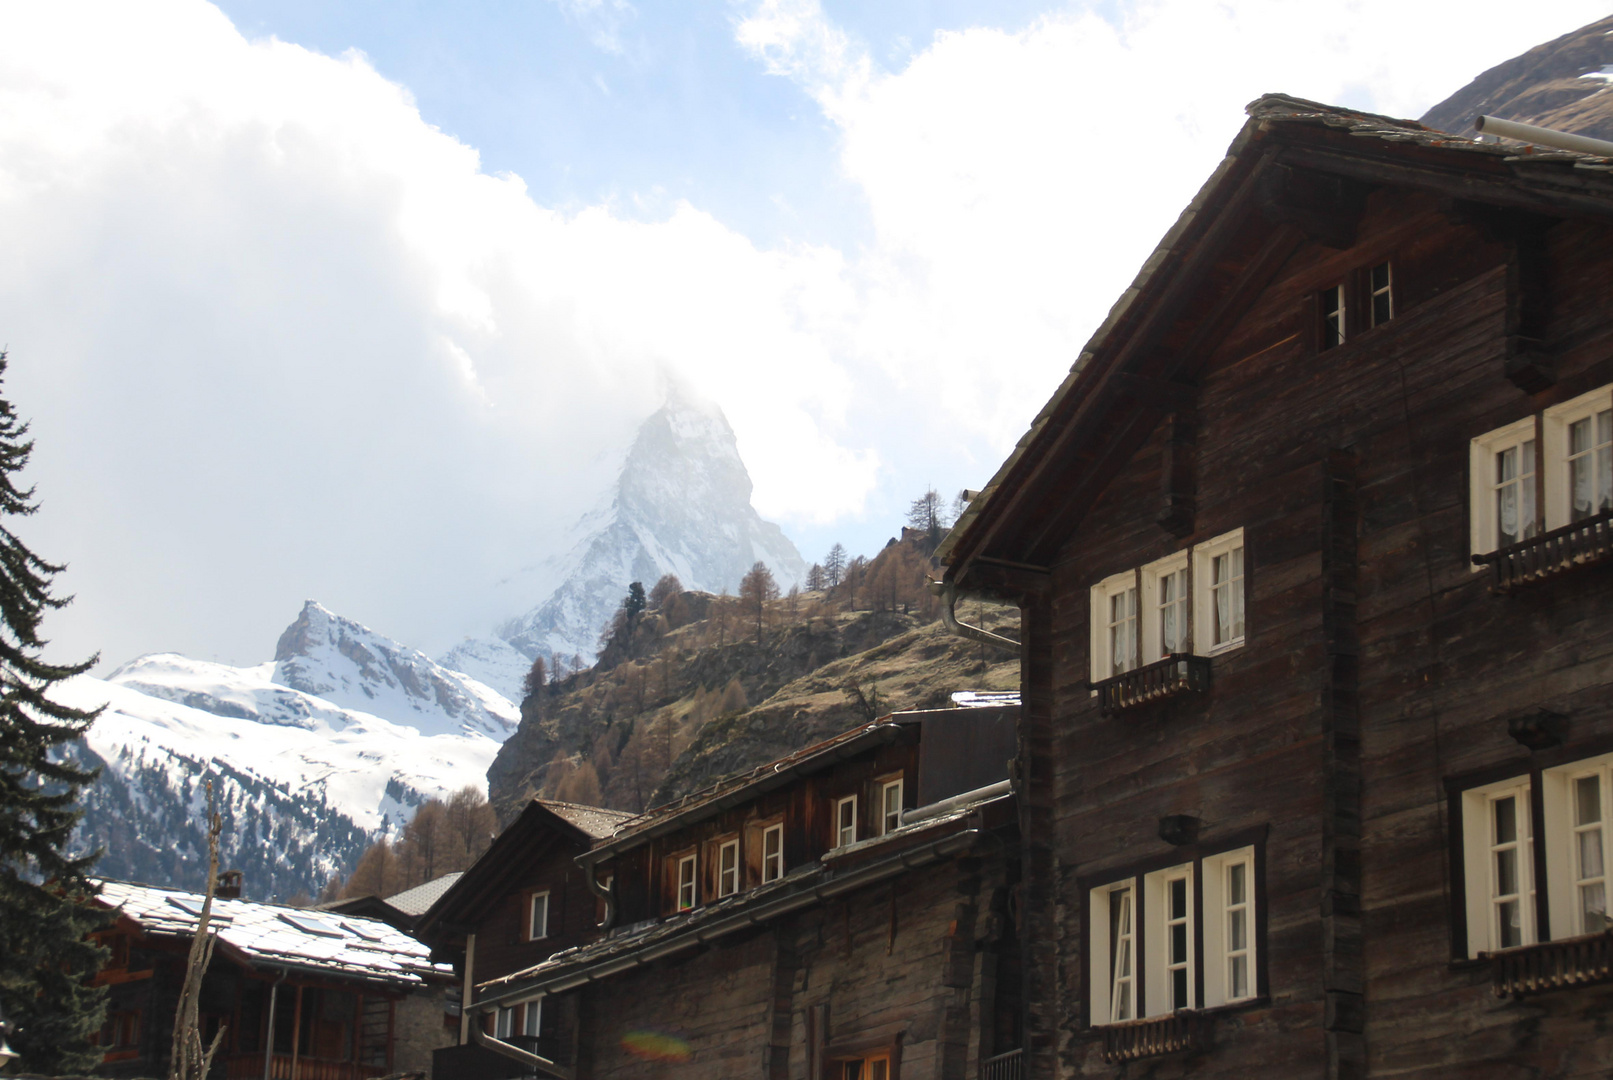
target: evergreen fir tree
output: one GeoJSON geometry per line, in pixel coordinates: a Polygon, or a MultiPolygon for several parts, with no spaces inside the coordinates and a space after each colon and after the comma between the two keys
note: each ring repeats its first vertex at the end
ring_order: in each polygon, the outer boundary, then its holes
{"type": "MultiPolygon", "coordinates": [[[[95,889],[86,876],[95,854],[75,858],[68,849],[81,812],[76,807],[79,788],[95,779],[96,771],[77,766],[67,752],[97,714],[59,705],[47,696],[54,684],[90,669],[96,658],[74,665],[55,665],[42,660],[41,624],[45,614],[69,602],[51,595],[52,581],[64,568],[35,556],[8,526],[18,518],[35,513],[34,491],[17,486],[34,446],[11,404],[0,397],[0,1007],[15,1030],[10,1040],[25,1073],[87,1073],[99,1064],[102,1054],[89,1043],[103,1022],[105,989],[88,987],[87,979],[100,967],[106,952],[85,937],[105,920],[88,902],[95,889]]],[[[6,355],[0,352],[0,380],[6,369],[6,355]]]]}

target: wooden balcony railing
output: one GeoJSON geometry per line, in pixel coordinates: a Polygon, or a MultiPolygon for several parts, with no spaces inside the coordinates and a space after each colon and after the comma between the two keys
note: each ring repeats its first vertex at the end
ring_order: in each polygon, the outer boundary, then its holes
{"type": "Polygon", "coordinates": [[[1208,689],[1210,678],[1210,661],[1208,657],[1177,653],[1157,661],[1096,683],[1094,688],[1099,692],[1101,712],[1105,715],[1188,692],[1202,692],[1208,689]]]}
{"type": "Polygon", "coordinates": [[[986,1059],[981,1062],[979,1076],[981,1080],[1023,1080],[1023,1049],[1015,1049],[986,1059]]]}
{"type": "Polygon", "coordinates": [[[1207,1049],[1211,1039],[1211,1018],[1202,1012],[1184,1010],[1168,1015],[1106,1026],[1102,1029],[1104,1038],[1103,1056],[1106,1063],[1115,1064],[1156,1056],[1207,1049]]]}
{"type": "Polygon", "coordinates": [[[1603,932],[1574,938],[1511,949],[1491,954],[1493,990],[1500,997],[1529,995],[1613,981],[1613,932],[1603,932]]]}
{"type": "Polygon", "coordinates": [[[1537,583],[1573,569],[1606,561],[1613,557],[1613,511],[1606,511],[1486,554],[1472,556],[1474,565],[1489,565],[1493,571],[1492,590],[1499,593],[1510,591],[1518,587],[1537,583]]]}

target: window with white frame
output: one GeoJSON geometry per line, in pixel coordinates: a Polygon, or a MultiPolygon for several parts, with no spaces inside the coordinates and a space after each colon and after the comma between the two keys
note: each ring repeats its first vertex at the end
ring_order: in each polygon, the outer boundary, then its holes
{"type": "Polygon", "coordinates": [[[1368,290],[1368,314],[1371,326],[1375,327],[1388,322],[1394,316],[1394,311],[1391,263],[1385,261],[1370,268],[1366,273],[1366,282],[1368,290]]]}
{"type": "Polygon", "coordinates": [[[516,1008],[512,1007],[502,1007],[497,1010],[494,1027],[494,1036],[501,1040],[510,1038],[515,1032],[515,1016],[516,1008]]]}
{"type": "Polygon", "coordinates": [[[1143,909],[1146,915],[1144,941],[1154,943],[1145,953],[1146,984],[1143,999],[1147,1006],[1147,1015],[1158,1015],[1195,1006],[1193,882],[1192,864],[1185,864],[1144,876],[1143,909]]]}
{"type": "Polygon", "coordinates": [[[1608,910],[1609,891],[1613,889],[1608,870],[1613,859],[1608,823],[1613,820],[1613,755],[1607,755],[1544,771],[1541,776],[1547,871],[1547,908],[1553,938],[1571,937],[1613,929],[1608,910]]]}
{"type": "Polygon", "coordinates": [[[680,911],[695,908],[697,900],[697,855],[690,854],[678,858],[677,869],[676,909],[680,911]]]}
{"type": "Polygon", "coordinates": [[[541,891],[532,894],[529,899],[527,924],[528,940],[539,940],[548,937],[549,898],[549,891],[541,891]]]}
{"type": "Polygon", "coordinates": [[[1243,530],[1235,530],[1141,567],[1106,578],[1091,588],[1090,649],[1092,682],[1097,682],[1129,672],[1140,663],[1153,663],[1173,654],[1188,653],[1211,655],[1241,646],[1246,638],[1246,586],[1243,530]]]}
{"type": "Polygon", "coordinates": [[[1553,530],[1613,508],[1613,388],[1604,387],[1544,411],[1542,418],[1545,468],[1545,527],[1553,530]]]}
{"type": "Polygon", "coordinates": [[[1091,622],[1092,640],[1093,680],[1097,681],[1122,674],[1135,668],[1138,663],[1138,637],[1139,633],[1137,571],[1127,571],[1106,579],[1092,588],[1091,622]]]}
{"type": "Polygon", "coordinates": [[[721,842],[718,852],[718,896],[724,897],[738,893],[740,886],[739,842],[737,838],[721,842]]]}
{"type": "Polygon", "coordinates": [[[1144,664],[1159,660],[1170,654],[1190,652],[1190,597],[1188,552],[1184,551],[1143,568],[1141,575],[1143,616],[1142,637],[1142,657],[1144,664]]]}
{"type": "Polygon", "coordinates": [[[1203,921],[1206,963],[1204,978],[1205,1004],[1210,1007],[1246,1000],[1255,996],[1256,944],[1254,914],[1254,848],[1247,847],[1203,859],[1205,903],[1210,912],[1203,921]]]}
{"type": "Polygon", "coordinates": [[[542,1019],[542,999],[525,1003],[521,1033],[526,1036],[535,1037],[541,1035],[542,1019]]]}
{"type": "Polygon", "coordinates": [[[1198,653],[1211,655],[1242,645],[1246,634],[1245,605],[1245,550],[1242,529],[1195,546],[1193,550],[1194,577],[1197,584],[1195,600],[1195,639],[1198,653]]]}
{"type": "Polygon", "coordinates": [[[762,881],[765,883],[781,879],[784,875],[785,869],[783,843],[783,824],[774,824],[764,828],[762,836],[762,881]]]}
{"type": "Polygon", "coordinates": [[[881,803],[880,831],[883,836],[900,828],[903,803],[903,780],[899,777],[883,782],[880,787],[881,803]]]}
{"type": "Polygon", "coordinates": [[[1536,503],[1536,426],[1534,417],[1530,417],[1472,440],[1470,447],[1470,471],[1472,479],[1471,545],[1474,554],[1490,552],[1535,536],[1540,531],[1536,503]]]}
{"type": "Polygon", "coordinates": [[[1089,891],[1090,1022],[1098,1025],[1167,1014],[1180,1009],[1214,1007],[1253,999],[1258,993],[1255,848],[1247,846],[1103,884],[1089,891]]]}
{"type": "Polygon", "coordinates": [[[1319,349],[1326,350],[1340,345],[1346,340],[1346,309],[1345,288],[1341,283],[1321,290],[1318,295],[1318,307],[1320,318],[1320,334],[1319,349]]]}
{"type": "Polygon", "coordinates": [[[1536,942],[1535,892],[1530,777],[1520,776],[1470,789],[1462,795],[1462,816],[1466,918],[1470,956],[1536,942]]]}
{"type": "Polygon", "coordinates": [[[835,803],[835,847],[844,847],[857,842],[857,797],[853,795],[838,799],[835,803]]]}

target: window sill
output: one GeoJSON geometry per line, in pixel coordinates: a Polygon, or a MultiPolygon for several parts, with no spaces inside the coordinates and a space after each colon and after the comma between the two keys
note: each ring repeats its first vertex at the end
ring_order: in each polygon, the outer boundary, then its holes
{"type": "Polygon", "coordinates": [[[1495,551],[1471,556],[1475,567],[1489,566],[1493,569],[1492,593],[1507,593],[1519,587],[1535,584],[1582,567],[1592,566],[1613,559],[1613,511],[1606,511],[1495,551]]]}
{"type": "Polygon", "coordinates": [[[1613,982],[1613,930],[1599,933],[1515,948],[1488,954],[1492,975],[1492,989],[1497,997],[1517,997],[1613,982]]]}
{"type": "Polygon", "coordinates": [[[1100,711],[1104,716],[1190,692],[1202,692],[1208,690],[1210,679],[1210,657],[1178,653],[1099,682],[1092,687],[1100,699],[1100,711]]]}

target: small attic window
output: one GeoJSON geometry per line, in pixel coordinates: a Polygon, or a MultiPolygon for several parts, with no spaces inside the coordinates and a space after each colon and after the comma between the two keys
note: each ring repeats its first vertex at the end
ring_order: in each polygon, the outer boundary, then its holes
{"type": "Polygon", "coordinates": [[[346,930],[367,941],[378,942],[383,940],[383,935],[374,928],[365,924],[343,920],[341,926],[346,930]]]}
{"type": "Polygon", "coordinates": [[[1322,290],[1318,295],[1318,308],[1320,315],[1319,349],[1324,351],[1342,344],[1346,337],[1346,309],[1345,290],[1342,283],[1322,290]]]}
{"type": "Polygon", "coordinates": [[[321,936],[340,938],[344,936],[343,930],[339,927],[313,917],[299,914],[281,913],[280,918],[295,927],[305,932],[321,936]]]}

